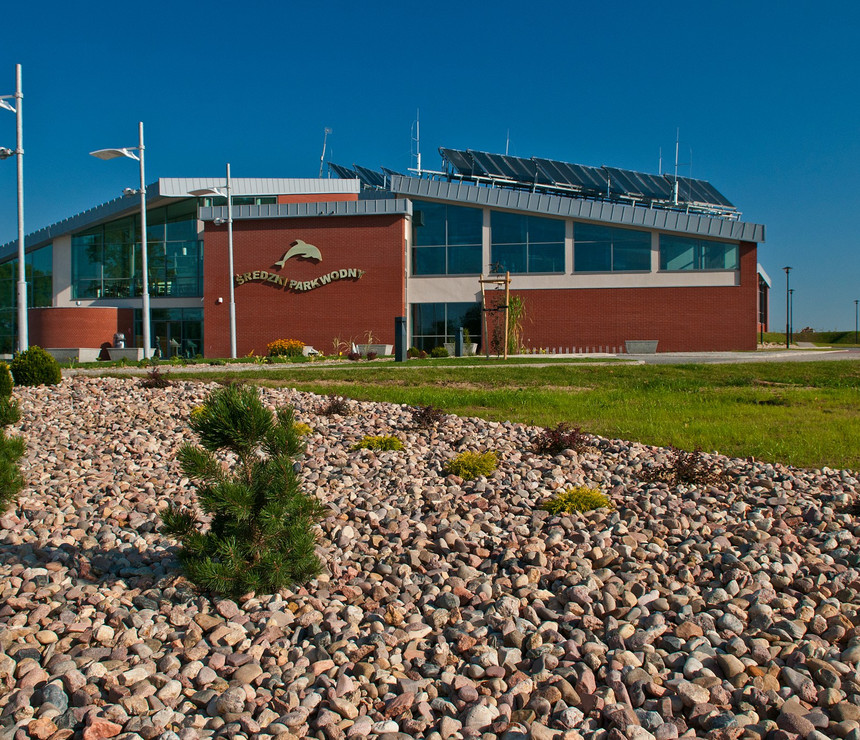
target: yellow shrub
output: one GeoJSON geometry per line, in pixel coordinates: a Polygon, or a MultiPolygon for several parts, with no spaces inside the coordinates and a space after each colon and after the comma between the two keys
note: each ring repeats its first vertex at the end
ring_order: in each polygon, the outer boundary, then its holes
{"type": "Polygon", "coordinates": [[[612,508],[613,504],[605,495],[598,490],[583,486],[579,486],[565,490],[542,504],[541,508],[553,514],[558,514],[578,512],[586,512],[601,508],[612,508]]]}
{"type": "Polygon", "coordinates": [[[302,341],[294,339],[279,339],[267,344],[267,351],[269,356],[284,356],[293,357],[303,355],[304,344],[302,341]]]}

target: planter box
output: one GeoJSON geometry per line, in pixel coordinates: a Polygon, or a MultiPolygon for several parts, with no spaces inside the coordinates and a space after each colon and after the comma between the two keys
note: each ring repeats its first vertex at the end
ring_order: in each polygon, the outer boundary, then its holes
{"type": "Polygon", "coordinates": [[[393,345],[387,344],[358,344],[357,346],[359,354],[366,356],[370,352],[375,352],[379,357],[393,354],[393,345]]]}
{"type": "Polygon", "coordinates": [[[46,348],[46,351],[59,362],[67,362],[71,361],[80,362],[96,362],[101,352],[101,348],[46,348]]]}
{"type": "Polygon", "coordinates": [[[108,351],[112,361],[117,361],[123,359],[136,362],[142,360],[144,356],[143,352],[143,348],[109,348],[108,351]]]}
{"type": "MultiPolygon", "coordinates": [[[[474,356],[477,352],[477,343],[464,343],[463,348],[463,356],[474,356]]],[[[450,356],[454,357],[456,350],[456,343],[445,342],[444,346],[448,351],[450,356]]]]}
{"type": "Polygon", "coordinates": [[[625,343],[625,349],[627,354],[655,354],[657,349],[658,340],[627,340],[625,343]]]}

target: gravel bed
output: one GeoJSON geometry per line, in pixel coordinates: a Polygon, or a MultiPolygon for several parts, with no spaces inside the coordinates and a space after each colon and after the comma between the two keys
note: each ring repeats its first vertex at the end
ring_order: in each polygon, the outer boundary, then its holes
{"type": "Polygon", "coordinates": [[[266,404],[294,404],[298,419],[313,427],[300,471],[305,484],[330,510],[320,527],[319,550],[327,572],[307,587],[274,595],[248,594],[237,602],[200,595],[180,576],[173,543],[158,534],[158,512],[169,502],[193,502],[195,490],[174,461],[178,446],[190,439],[186,418],[212,386],[184,381],[162,390],[142,389],[138,379],[74,377],[53,388],[15,389],[24,416],[13,432],[27,437],[26,490],[0,522],[0,739],[200,738],[443,739],[669,740],[680,737],[763,740],[860,738],[860,525],[853,514],[858,484],[853,471],[805,470],[709,454],[726,482],[703,486],[643,482],[642,469],[671,459],[666,449],[595,437],[589,451],[541,457],[532,451],[535,427],[448,416],[434,430],[417,429],[407,406],[351,402],[351,416],[322,417],[320,397],[287,389],[261,389],[266,404]],[[601,488],[615,506],[583,515],[552,516],[537,507],[555,492],[580,483],[601,488]],[[464,450],[498,452],[501,466],[492,476],[469,482],[444,474],[445,461],[464,450]],[[406,448],[395,452],[349,451],[354,443],[368,434],[395,434],[406,448]]]}

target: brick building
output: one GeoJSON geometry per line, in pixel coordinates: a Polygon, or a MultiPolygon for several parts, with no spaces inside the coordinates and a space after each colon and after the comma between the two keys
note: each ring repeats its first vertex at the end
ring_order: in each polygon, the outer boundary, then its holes
{"type": "MultiPolygon", "coordinates": [[[[194,197],[193,192],[225,185],[221,178],[167,178],[147,187],[147,247],[153,343],[161,353],[229,357],[229,287],[234,284],[238,355],[265,353],[267,343],[278,338],[297,338],[327,354],[339,342],[394,343],[394,317],[407,316],[408,343],[427,350],[453,340],[459,326],[467,327],[474,343],[484,334],[479,277],[510,272],[512,293],[523,298],[522,342],[527,348],[573,351],[616,350],[630,340],[658,340],[658,351],[753,350],[767,310],[767,284],[755,258],[765,227],[742,221],[736,208],[705,181],[443,148],[444,171],[410,176],[330,165],[339,179],[232,179],[233,274],[228,270],[228,217],[225,199],[194,197]]],[[[129,346],[141,346],[141,238],[137,199],[119,198],[29,235],[26,239],[30,343],[47,347],[99,347],[121,332],[129,346]]],[[[16,243],[0,246],[0,352],[11,352],[15,338],[16,243]]]]}

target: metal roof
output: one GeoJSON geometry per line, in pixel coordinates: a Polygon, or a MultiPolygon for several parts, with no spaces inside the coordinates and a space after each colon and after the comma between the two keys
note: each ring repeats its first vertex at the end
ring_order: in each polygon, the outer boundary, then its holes
{"type": "MultiPolygon", "coordinates": [[[[358,179],[281,178],[231,178],[231,195],[236,196],[252,196],[312,194],[359,193],[361,185],[358,179]]],[[[211,188],[223,188],[226,184],[225,177],[219,178],[160,178],[158,182],[159,192],[164,197],[184,198],[191,197],[190,191],[211,188]]]]}
{"type": "Polygon", "coordinates": [[[501,188],[483,187],[462,181],[452,182],[420,178],[391,176],[390,189],[400,196],[451,201],[471,205],[530,212],[537,214],[628,226],[684,233],[723,239],[762,243],[766,237],[764,225],[672,210],[611,202],[501,188]]]}
{"type": "MultiPolygon", "coordinates": [[[[233,206],[233,220],[282,218],[379,215],[411,215],[412,209],[411,202],[405,199],[388,198],[353,201],[338,201],[322,203],[290,203],[282,204],[233,206]]],[[[201,207],[198,211],[199,218],[204,221],[212,221],[216,219],[227,220],[227,206],[201,207]]]]}

